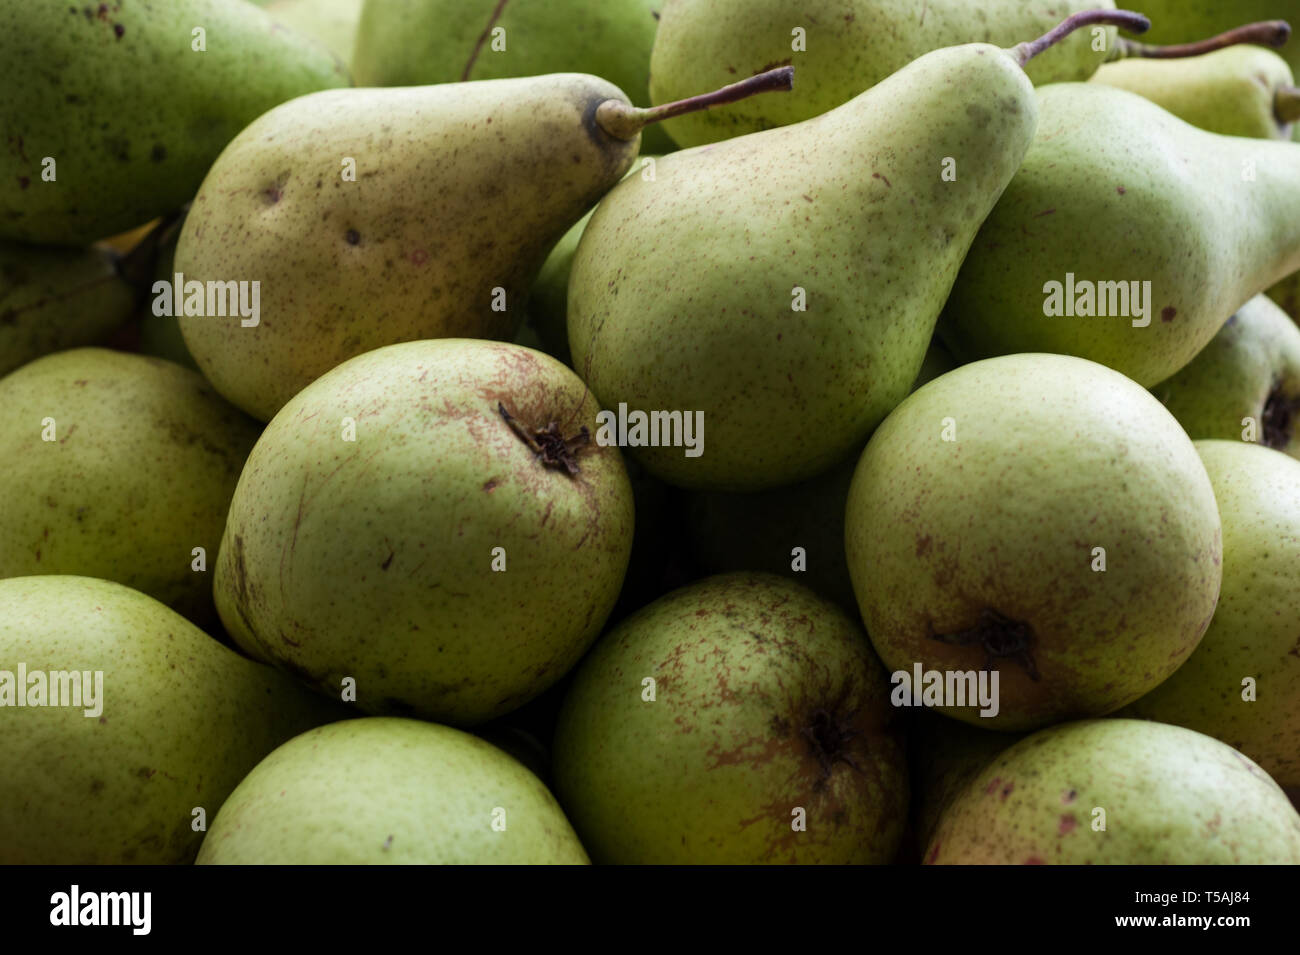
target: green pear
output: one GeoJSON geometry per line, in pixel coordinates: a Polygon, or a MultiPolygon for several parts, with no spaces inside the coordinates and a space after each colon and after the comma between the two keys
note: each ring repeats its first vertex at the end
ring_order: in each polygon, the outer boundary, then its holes
{"type": "Polygon", "coordinates": [[[587,864],[588,858],[559,805],[541,781],[515,759],[490,744],[458,729],[407,719],[378,717],[345,721],[314,729],[285,743],[260,762],[234,790],[215,819],[198,855],[198,864],[272,865],[465,864],[587,864]]]}
{"type": "Polygon", "coordinates": [[[1264,139],[1291,140],[1294,121],[1300,117],[1300,90],[1296,87],[1291,68],[1279,54],[1255,45],[1236,45],[1195,58],[1174,60],[1134,59],[1104,65],[1091,77],[1091,82],[1127,90],[1142,96],[1183,120],[1204,130],[1224,135],[1264,139]]]}
{"type": "Polygon", "coordinates": [[[907,392],[919,371],[934,325],[971,240],[1018,167],[1036,127],[1035,98],[1022,66],[1061,35],[1056,33],[1007,51],[979,42],[927,53],[863,94],[815,119],[665,156],[657,164],[655,181],[628,177],[601,202],[582,236],[570,277],[568,327],[574,365],[607,407],[702,416],[707,444],[687,455],[676,436],[655,435],[631,450],[653,474],[688,490],[755,491],[797,483],[823,473],[850,454],[907,392]]]}
{"type": "Polygon", "coordinates": [[[939,821],[948,805],[988,763],[1019,740],[1022,736],[983,729],[937,714],[922,710],[917,712],[911,724],[908,739],[909,767],[912,781],[913,823],[920,851],[927,846],[939,821]]]}
{"type": "MultiPolygon", "coordinates": [[[[139,321],[140,338],[139,343],[140,353],[166,359],[196,371],[201,370],[185,343],[178,319],[175,315],[156,314],[151,301],[142,311],[139,321]]],[[[158,248],[155,275],[155,281],[170,282],[175,273],[174,264],[176,243],[179,233],[178,229],[158,248]]]]}
{"type": "Polygon", "coordinates": [[[985,728],[1013,731],[1114,711],[1154,688],[1190,656],[1211,620],[1221,581],[1220,521],[1209,479],[1189,437],[1150,393],[1102,365],[1066,356],[1026,354],[981,361],[942,375],[905,400],[871,437],[853,478],[846,515],[846,553],[863,620],[879,655],[891,671],[971,672],[986,668],[999,676],[997,714],[981,717],[979,708],[947,701],[944,713],[985,728]]]}
{"type": "Polygon", "coordinates": [[[1253,441],[1300,459],[1300,328],[1270,299],[1260,294],[1241,307],[1188,366],[1152,390],[1193,439],[1221,439],[1253,441]]]}
{"type": "Polygon", "coordinates": [[[364,0],[272,0],[264,6],[272,19],[287,26],[301,35],[315,40],[344,64],[350,63],[354,49],[356,35],[364,0]]]}
{"type": "Polygon", "coordinates": [[[118,0],[110,4],[10,3],[0,13],[0,61],[12,66],[0,107],[0,123],[9,144],[0,155],[0,178],[7,186],[0,201],[0,238],[44,243],[81,245],[127,230],[189,202],[218,153],[246,124],[278,103],[309,92],[348,84],[347,72],[323,48],[275,24],[267,14],[245,3],[226,0],[118,0]]]}
{"type": "Polygon", "coordinates": [[[298,98],[261,116],[232,141],[206,177],[186,220],[176,252],[174,290],[156,287],[161,308],[184,290],[180,323],[187,346],[207,378],[234,404],[266,421],[297,392],[332,367],[358,354],[400,341],[461,337],[509,339],[517,330],[529,286],[550,247],[630,168],[638,151],[640,128],[679,107],[704,108],[716,98],[790,86],[789,69],[684,103],[656,110],[633,109],[619,89],[594,75],[566,74],[409,88],[331,90],[298,98]],[[234,282],[244,297],[238,310],[232,304],[234,282]]]}
{"type": "Polygon", "coordinates": [[[1220,739],[1249,756],[1283,786],[1300,787],[1300,644],[1296,624],[1300,615],[1300,463],[1270,450],[1237,441],[1209,440],[1196,443],[1213,485],[1223,524],[1223,585],[1213,620],[1196,652],[1167,680],[1125,710],[1126,714],[1187,727],[1220,739]]]}
{"type": "Polygon", "coordinates": [[[961,360],[1018,352],[1052,352],[1090,359],[1113,367],[1146,387],[1154,386],[1186,366],[1211,340],[1229,316],[1259,292],[1300,268],[1300,150],[1293,144],[1222,136],[1195,128],[1135,93],[1091,83],[1049,85],[1037,91],[1040,119],[1034,142],[1019,170],[974,241],[949,298],[940,328],[946,343],[961,360]]]}
{"type": "MultiPolygon", "coordinates": [[[[846,460],[820,476],[793,486],[752,493],[688,492],[689,519],[686,526],[695,560],[703,573],[712,574],[745,570],[763,571],[793,578],[856,616],[857,607],[844,550],[844,517],[850,484],[861,452],[860,448],[846,460]]],[[[953,368],[952,359],[938,342],[932,342],[912,390],[953,368]]]]}
{"type": "MultiPolygon", "coordinates": [[[[680,98],[682,89],[718,85],[782,64],[795,65],[799,75],[799,93],[782,101],[731,105],[706,113],[669,120],[664,127],[680,146],[695,146],[812,119],[850,100],[928,52],[973,41],[1008,47],[1025,38],[1044,34],[1069,15],[1086,10],[1116,8],[1112,0],[1001,0],[992,6],[959,0],[930,0],[922,13],[911,3],[870,0],[665,0],[651,58],[650,98],[656,103],[680,98]]],[[[1099,35],[1081,30],[1025,67],[1034,84],[1087,79],[1116,46],[1115,27],[1105,26],[1099,35]]]]}
{"type": "MultiPolygon", "coordinates": [[[[512,0],[508,4],[497,0],[366,0],[357,34],[353,64],[358,86],[408,86],[531,76],[552,73],[577,72],[598,75],[626,91],[635,102],[649,102],[650,56],[663,0],[512,0]]],[[[649,128],[644,145],[652,152],[666,152],[675,148],[665,132],[649,128]]],[[[732,75],[699,90],[720,86],[740,79],[732,75]]]]}
{"type": "Polygon", "coordinates": [[[461,724],[481,723],[525,703],[563,676],[595,639],[620,590],[633,536],[633,498],[618,450],[596,442],[596,403],[576,374],[549,356],[512,345],[475,340],[442,339],[389,346],[349,360],[304,389],[270,423],[250,455],[232,499],[215,575],[216,604],[231,636],[254,656],[274,662],[330,696],[352,681],[357,706],[368,713],[414,715],[461,724]]]}
{"type": "Polygon", "coordinates": [[[5,732],[0,733],[0,865],[188,864],[198,850],[204,828],[242,777],[281,742],[346,712],[306,692],[272,669],[243,659],[155,600],[119,584],[86,577],[53,575],[0,579],[0,705],[5,732]]]}
{"type": "MultiPolygon", "coordinates": [[[[573,259],[582,235],[595,210],[593,208],[568,230],[551,250],[543,263],[531,288],[526,325],[532,328],[540,348],[567,364],[572,365],[572,358],[567,339],[567,313],[568,289],[573,259]]],[[[653,181],[660,156],[641,156],[624,176],[640,175],[653,181]]]]}
{"type": "Polygon", "coordinates": [[[1228,745],[1188,729],[1140,720],[1110,719],[1068,723],[1041,730],[998,755],[948,804],[926,852],[927,864],[1099,864],[1142,865],[1300,864],[1300,818],[1279,786],[1258,766],[1228,745]]]}
{"type": "Polygon", "coordinates": [[[706,864],[797,863],[885,863],[894,857],[906,819],[907,777],[901,737],[888,698],[888,680],[860,630],[844,613],[799,585],[764,573],[714,576],[660,598],[603,637],[579,668],[560,714],[554,741],[555,790],[594,861],[605,863],[706,864]]]}
{"type": "Polygon", "coordinates": [[[93,246],[82,249],[41,247],[0,241],[0,377],[34,359],[61,350],[100,343],[129,320],[135,305],[135,292],[117,271],[115,252],[93,246]]]}
{"type": "Polygon", "coordinates": [[[209,563],[215,560],[229,504],[242,466],[258,435],[257,425],[219,398],[198,374],[159,359],[94,348],[59,352],[29,363],[0,380],[0,497],[0,578],[40,574],[72,574],[112,579],[152,596],[204,627],[215,621],[209,563]]]}

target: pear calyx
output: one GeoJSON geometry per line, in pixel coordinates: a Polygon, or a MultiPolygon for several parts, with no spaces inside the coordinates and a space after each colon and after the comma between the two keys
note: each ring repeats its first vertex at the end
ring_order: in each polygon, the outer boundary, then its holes
{"type": "Polygon", "coordinates": [[[978,646],[984,650],[986,657],[983,670],[993,670],[998,659],[1008,658],[1021,664],[1031,679],[1037,682],[1041,678],[1032,652],[1035,640],[1033,629],[1029,624],[1011,619],[992,609],[984,608],[980,613],[979,619],[974,627],[953,633],[937,634],[933,632],[929,638],[946,644],[962,646],[978,646]]]}
{"type": "Polygon", "coordinates": [[[1121,38],[1109,55],[1108,62],[1127,58],[1176,59],[1196,57],[1234,45],[1249,44],[1277,48],[1283,47],[1289,38],[1292,28],[1284,19],[1250,23],[1203,40],[1192,43],[1164,46],[1142,44],[1121,38]]]}
{"type": "Polygon", "coordinates": [[[789,65],[766,71],[711,92],[654,107],[637,108],[615,99],[606,100],[597,106],[596,123],[608,134],[618,139],[629,141],[635,138],[645,126],[684,114],[738,101],[760,93],[776,91],[790,91],[793,87],[794,68],[789,65]]]}
{"type": "Polygon", "coordinates": [[[557,422],[552,420],[544,428],[527,427],[507,411],[502,403],[498,402],[498,413],[515,433],[533,452],[545,467],[562,469],[571,477],[576,476],[580,470],[577,463],[578,450],[590,443],[589,429],[585,425],[572,437],[564,437],[557,422]]]}
{"type": "Polygon", "coordinates": [[[1056,44],[1079,28],[1095,25],[1113,25],[1133,33],[1143,33],[1150,29],[1150,20],[1142,14],[1130,11],[1094,9],[1073,14],[1038,39],[1018,44],[1008,51],[1022,68],[1035,57],[1056,44]]]}

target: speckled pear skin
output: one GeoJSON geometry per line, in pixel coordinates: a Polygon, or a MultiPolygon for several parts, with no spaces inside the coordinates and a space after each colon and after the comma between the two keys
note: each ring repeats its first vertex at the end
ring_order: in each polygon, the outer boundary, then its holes
{"type": "Polygon", "coordinates": [[[0,377],[43,354],[98,343],[131,317],[136,294],[117,273],[111,251],[92,247],[81,249],[36,246],[0,241],[0,377]]]}
{"type": "Polygon", "coordinates": [[[967,361],[999,354],[1040,351],[1074,355],[1108,365],[1149,388],[1186,366],[1238,308],[1255,295],[1300,267],[1300,151],[1293,144],[1221,136],[1195,128],[1134,93],[1092,83],[1054,84],[1037,90],[1041,118],[1032,148],[969,250],[938,328],[955,355],[967,361]],[[1129,318],[1045,316],[1046,282],[1065,282],[1068,273],[1088,282],[1151,281],[1151,324],[1135,328],[1129,318]],[[1255,181],[1242,181],[1246,168],[1254,170],[1255,181]]]}
{"type": "Polygon", "coordinates": [[[580,241],[569,284],[568,330],[574,365],[608,408],[703,411],[705,445],[700,457],[686,457],[681,447],[641,447],[629,449],[654,476],[687,489],[753,491],[790,484],[819,475],[852,452],[907,393],[921,366],[935,322],[971,238],[1013,174],[1033,134],[1036,113],[1031,84],[1012,58],[993,46],[974,44],[929,53],[849,103],[810,121],[665,156],[658,162],[655,182],[629,176],[600,203],[580,241]],[[942,179],[944,157],[956,160],[957,180],[942,179]],[[794,311],[796,286],[806,292],[806,311],[794,311]]]}
{"type": "Polygon", "coordinates": [[[540,352],[502,343],[443,339],[390,346],[348,361],[298,394],[269,425],[248,460],[233,498],[216,570],[215,596],[223,621],[237,643],[334,697],[348,676],[356,680],[356,705],[367,713],[409,715],[464,725],[483,722],[523,704],[563,676],[597,636],[620,591],[634,532],[632,491],[617,448],[595,444],[597,403],[570,369],[540,352]],[[545,466],[498,413],[499,402],[520,422],[540,429],[555,421],[566,439],[587,427],[594,440],[578,451],[576,476],[545,466]],[[505,549],[506,571],[493,572],[493,548],[505,549]],[[355,419],[355,442],[342,440],[344,417],[355,419]]]}
{"type": "Polygon", "coordinates": [[[889,681],[859,628],[837,608],[797,584],[772,575],[747,573],[711,577],[660,598],[604,636],[579,668],[561,710],[554,741],[555,790],[594,862],[631,864],[884,863],[893,859],[907,815],[907,775],[900,730],[888,701],[889,681]],[[806,831],[793,830],[797,806],[806,811],[806,831]],[[655,680],[655,701],[643,701],[646,678],[655,680]]]}
{"type": "Polygon", "coordinates": [[[537,864],[588,864],[587,855],[557,802],[541,781],[517,760],[477,737],[449,727],[407,719],[375,717],[352,720],[312,729],[282,746],[257,765],[225,802],[202,845],[197,864],[283,865],[454,864],[470,865],[537,864]],[[493,829],[494,812],[504,811],[505,830],[493,829]]]}
{"type": "MultiPolygon", "coordinates": [[[[354,69],[358,86],[406,86],[521,77],[560,72],[581,72],[603,77],[625,91],[637,106],[649,106],[649,63],[663,0],[512,0],[501,6],[498,0],[368,0],[360,18],[354,52],[354,69]],[[492,50],[491,30],[504,29],[505,50],[492,50]]],[[[662,128],[652,125],[643,133],[646,151],[663,152],[676,148],[662,128]]],[[[711,86],[692,89],[683,98],[736,81],[736,76],[711,86]]]]}
{"type": "Polygon", "coordinates": [[[1193,439],[1243,440],[1244,418],[1254,418],[1258,442],[1300,459],[1300,331],[1285,312],[1267,297],[1259,294],[1239,309],[1188,366],[1153,389],[1153,394],[1166,406],[1193,439]]]}
{"type": "Polygon", "coordinates": [[[945,707],[946,714],[984,728],[1013,732],[1114,711],[1159,685],[1192,653],[1209,623],[1221,585],[1220,521],[1209,479],[1189,437],[1149,393],[1104,366],[1064,356],[1026,354],[988,360],[959,368],[923,386],[888,417],[868,443],[850,488],[846,517],[846,554],[863,621],[888,670],[979,670],[989,663],[999,672],[999,714],[981,718],[977,707],[945,707]],[[992,652],[1003,641],[1008,649],[1028,636],[1028,658],[992,652]],[[1096,547],[1105,548],[1106,571],[1093,571],[1096,547]],[[957,440],[943,440],[948,418],[957,440]]]}
{"type": "MultiPolygon", "coordinates": [[[[1002,0],[995,4],[950,0],[929,0],[921,10],[913,0],[665,0],[651,58],[651,97],[655,104],[678,100],[701,89],[711,89],[784,64],[796,68],[796,91],[789,97],[762,97],[668,120],[663,126],[679,145],[689,147],[807,120],[845,103],[930,51],[978,41],[1007,48],[1043,35],[1073,13],[1091,9],[1115,9],[1113,0],[1002,0]],[[806,50],[794,51],[792,31],[799,26],[806,31],[806,50]]],[[[1092,49],[1092,29],[1078,31],[1030,61],[1026,69],[1034,84],[1086,80],[1105,59],[1106,53],[1092,49]]],[[[1117,31],[1105,26],[1105,50],[1112,48],[1117,31]]]]}
{"type": "Polygon", "coordinates": [[[1217,740],[1183,728],[1139,720],[1111,719],[1068,723],[1039,731],[1001,754],[972,781],[946,810],[926,852],[926,864],[1073,864],[1149,865],[1300,864],[1300,818],[1276,783],[1251,760],[1217,740]],[[1105,831],[1094,831],[1095,808],[1104,809],[1105,831]]]}
{"type": "Polygon", "coordinates": [[[216,622],[212,596],[212,573],[229,504],[243,463],[258,434],[258,425],[221,399],[197,373],[160,359],[95,348],[55,353],[27,364],[0,380],[0,501],[0,578],[40,574],[72,574],[112,579],[150,595],[204,627],[216,622]],[[204,547],[206,571],[192,570],[194,547],[204,547]],[[54,418],[54,441],[42,440],[45,418],[54,418]]]}
{"type": "Polygon", "coordinates": [[[32,671],[103,671],[101,714],[85,717],[85,707],[5,706],[0,712],[0,864],[181,864],[193,861],[204,834],[192,828],[194,808],[203,807],[208,827],[228,794],[254,765],[283,741],[345,713],[270,668],[243,659],[158,602],[118,583],[82,577],[53,575],[0,580],[0,666],[14,674],[20,662],[32,671]]]}
{"type": "Polygon", "coordinates": [[[1300,630],[1300,594],[1294,584],[1300,571],[1300,463],[1272,450],[1239,441],[1212,440],[1195,442],[1213,484],[1223,522],[1224,560],[1223,586],[1215,616],[1197,650],[1169,679],[1126,709],[1123,714],[1180,725],[1218,738],[1252,758],[1283,787],[1300,787],[1300,630]],[[1249,677],[1257,682],[1255,702],[1242,701],[1242,680],[1249,677]]]}
{"type": "Polygon", "coordinates": [[[349,84],[346,69],[322,48],[280,26],[250,4],[225,0],[111,0],[105,3],[69,2],[8,3],[0,13],[0,60],[11,66],[0,108],[0,126],[8,142],[0,154],[0,238],[51,244],[84,244],[131,228],[189,202],[219,151],[247,124],[270,107],[305,93],[349,84]],[[206,29],[206,52],[192,50],[194,28],[206,29]],[[43,159],[55,159],[57,180],[43,181],[43,159]]]}
{"type": "Polygon", "coordinates": [[[179,241],[174,265],[187,281],[260,281],[260,325],[245,328],[239,317],[185,316],[180,322],[185,341],[206,377],[232,402],[264,422],[308,383],[354,355],[402,341],[439,338],[511,338],[522,319],[527,289],[549,248],[631,167],[639,142],[614,139],[594,125],[594,110],[602,100],[627,100],[617,88],[598,78],[574,73],[414,88],[336,90],[301,98],[262,115],[233,141],[213,167],[193,204],[179,241]],[[343,157],[356,159],[356,182],[343,181],[343,157]],[[496,288],[505,289],[505,310],[494,310],[496,288]]]}
{"type": "Polygon", "coordinates": [[[1286,60],[1271,50],[1252,45],[1238,45],[1193,58],[1177,60],[1127,59],[1104,65],[1090,78],[1092,83],[1129,90],[1148,99],[1184,121],[1205,130],[1224,135],[1264,139],[1291,140],[1293,124],[1280,122],[1275,113],[1275,98],[1279,88],[1294,85],[1294,78],[1286,60]]]}

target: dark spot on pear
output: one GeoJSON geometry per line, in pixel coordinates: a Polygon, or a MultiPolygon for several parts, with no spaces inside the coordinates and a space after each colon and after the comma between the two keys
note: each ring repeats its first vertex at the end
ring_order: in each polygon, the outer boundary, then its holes
{"type": "Polygon", "coordinates": [[[360,234],[354,229],[349,229],[345,235],[345,240],[351,245],[358,245],[360,241],[360,234]]]}
{"type": "Polygon", "coordinates": [[[1175,308],[1171,306],[1168,306],[1162,309],[1161,316],[1162,322],[1169,322],[1178,314],[1175,308]]]}
{"type": "Polygon", "coordinates": [[[155,144],[151,151],[151,160],[156,163],[159,163],[165,160],[167,156],[167,149],[161,144],[155,144]]]}

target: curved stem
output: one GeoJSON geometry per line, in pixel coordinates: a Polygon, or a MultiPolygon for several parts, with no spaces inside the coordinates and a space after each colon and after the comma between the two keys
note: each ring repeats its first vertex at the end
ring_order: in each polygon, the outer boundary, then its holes
{"type": "Polygon", "coordinates": [[[1150,20],[1142,14],[1123,10],[1090,10],[1076,13],[1068,17],[1052,30],[1036,40],[1018,44],[1009,51],[1022,67],[1035,57],[1078,29],[1093,25],[1113,25],[1134,33],[1144,33],[1151,27],[1150,20]]]}
{"type": "Polygon", "coordinates": [[[1207,39],[1193,43],[1165,46],[1148,45],[1121,38],[1112,50],[1108,61],[1129,58],[1176,59],[1194,57],[1239,44],[1250,44],[1278,48],[1286,44],[1291,32],[1290,24],[1283,20],[1250,23],[1207,39]]]}
{"type": "Polygon", "coordinates": [[[1275,95],[1274,112],[1276,118],[1281,125],[1287,125],[1300,120],[1300,87],[1289,85],[1283,85],[1278,88],[1275,95]]]}
{"type": "Polygon", "coordinates": [[[791,90],[793,86],[794,67],[786,66],[761,73],[714,91],[654,107],[640,108],[612,99],[601,102],[596,111],[596,122],[608,134],[618,139],[631,140],[647,125],[680,115],[734,102],[765,92],[791,90]]]}

